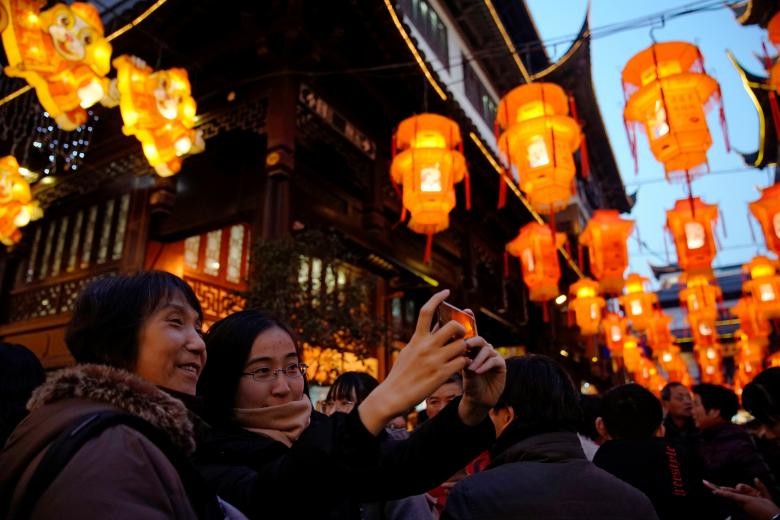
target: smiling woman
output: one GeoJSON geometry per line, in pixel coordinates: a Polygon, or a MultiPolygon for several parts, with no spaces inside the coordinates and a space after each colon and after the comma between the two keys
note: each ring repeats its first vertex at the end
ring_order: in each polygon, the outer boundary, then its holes
{"type": "Polygon", "coordinates": [[[197,473],[189,466],[186,456],[194,450],[193,424],[184,404],[159,388],[193,396],[206,356],[200,329],[202,310],[191,288],[181,279],[166,272],[143,272],[135,275],[104,278],[90,284],[78,297],[66,334],[66,343],[78,365],[51,374],[47,382],[36,391],[28,405],[31,412],[11,436],[0,458],[0,518],[50,518],[63,511],[78,511],[79,518],[226,518],[215,495],[207,492],[197,473]],[[107,427],[90,438],[67,459],[59,474],[44,487],[33,484],[52,465],[42,462],[41,453],[55,452],[60,438],[79,438],[79,432],[110,414],[119,414],[129,421],[107,427]]]}

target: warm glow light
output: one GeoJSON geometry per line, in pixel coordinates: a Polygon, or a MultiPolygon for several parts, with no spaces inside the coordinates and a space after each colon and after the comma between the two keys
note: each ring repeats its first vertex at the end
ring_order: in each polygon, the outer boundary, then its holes
{"type": "Polygon", "coordinates": [[[564,294],[560,294],[559,296],[555,298],[555,303],[559,305],[561,305],[567,301],[567,296],[564,294]]]}
{"type": "Polygon", "coordinates": [[[560,352],[560,355],[564,357],[568,357],[569,356],[569,352],[567,350],[563,350],[563,348],[560,352]]]}

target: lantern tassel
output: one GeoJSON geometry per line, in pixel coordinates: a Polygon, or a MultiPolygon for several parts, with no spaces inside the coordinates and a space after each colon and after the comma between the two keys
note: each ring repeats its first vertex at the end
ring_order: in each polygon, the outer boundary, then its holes
{"type": "Polygon", "coordinates": [[[578,244],[578,266],[580,270],[580,271],[584,271],[584,248],[582,244],[578,244]]]}
{"type": "Polygon", "coordinates": [[[542,302],[543,319],[544,323],[549,323],[550,319],[550,315],[547,301],[542,302]]]}
{"type": "Polygon", "coordinates": [[[505,250],[503,254],[503,277],[505,280],[509,278],[509,255],[507,251],[505,250]]]}
{"type": "Polygon", "coordinates": [[[470,176],[467,170],[464,176],[465,189],[466,207],[467,210],[471,210],[471,185],[470,176]]]}
{"type": "Polygon", "coordinates": [[[506,204],[507,190],[506,182],[508,182],[506,174],[506,170],[500,175],[499,188],[498,203],[497,205],[498,209],[504,208],[506,204]]]}
{"type": "Polygon", "coordinates": [[[748,212],[747,217],[748,225],[753,243],[757,244],[756,234],[755,233],[750,215],[748,212]]]}
{"type": "Polygon", "coordinates": [[[570,110],[581,131],[582,136],[579,149],[580,150],[581,174],[583,179],[587,180],[590,175],[590,166],[585,133],[582,131],[583,123],[580,119],[578,114],[573,96],[569,96],[569,100],[570,110]]]}
{"type": "Polygon", "coordinates": [[[780,132],[780,108],[778,105],[778,94],[775,90],[775,92],[770,92],[769,99],[773,120],[776,132],[780,132]]]}
{"type": "Polygon", "coordinates": [[[728,130],[727,122],[725,114],[725,109],[721,92],[720,86],[718,86],[719,108],[719,114],[721,126],[724,138],[724,141],[727,153],[730,153],[731,149],[729,137],[728,130]]]}
{"type": "Polygon", "coordinates": [[[426,243],[423,261],[426,265],[430,265],[431,261],[432,254],[433,234],[431,231],[426,234],[426,243]]]}
{"type": "Polygon", "coordinates": [[[722,210],[719,210],[720,220],[721,218],[721,224],[723,232],[723,236],[727,239],[728,237],[726,225],[722,210]]]}

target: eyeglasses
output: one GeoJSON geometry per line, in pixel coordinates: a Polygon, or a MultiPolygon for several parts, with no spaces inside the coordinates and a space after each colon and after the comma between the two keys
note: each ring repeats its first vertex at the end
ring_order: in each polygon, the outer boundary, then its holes
{"type": "Polygon", "coordinates": [[[284,368],[274,369],[267,367],[261,367],[247,373],[241,374],[244,376],[251,376],[255,381],[266,382],[275,379],[276,375],[280,373],[284,374],[287,378],[296,379],[304,375],[309,365],[302,363],[293,363],[284,368]]]}

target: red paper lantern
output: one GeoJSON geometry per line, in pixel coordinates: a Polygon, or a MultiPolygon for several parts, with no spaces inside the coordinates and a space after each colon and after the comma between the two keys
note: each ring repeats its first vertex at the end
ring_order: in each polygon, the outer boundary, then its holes
{"type": "Polygon", "coordinates": [[[403,185],[403,206],[411,215],[408,226],[411,230],[428,236],[425,258],[426,263],[430,259],[432,235],[449,228],[449,214],[456,204],[454,185],[467,177],[466,165],[462,150],[462,140],[459,128],[454,121],[436,114],[422,114],[407,119],[401,122],[393,137],[393,158],[391,168],[391,177],[394,183],[403,185]]]}
{"type": "Polygon", "coordinates": [[[643,331],[648,328],[654,308],[658,302],[658,298],[656,294],[652,292],[645,292],[645,283],[649,280],[635,273],[630,273],[625,280],[624,295],[619,298],[620,303],[623,307],[626,318],[630,320],[634,328],[639,331],[643,331]]]}
{"type": "Polygon", "coordinates": [[[761,190],[761,197],[757,200],[750,203],[749,207],[752,214],[759,221],[764,236],[766,247],[777,255],[780,255],[780,184],[774,184],[761,190]]]}
{"type": "Polygon", "coordinates": [[[549,83],[531,83],[515,88],[502,98],[497,109],[496,126],[499,150],[509,165],[510,171],[516,167],[519,187],[527,196],[530,203],[537,211],[546,212],[556,211],[566,207],[573,191],[572,185],[576,170],[572,154],[580,144],[582,137],[579,125],[569,114],[569,102],[565,92],[559,86],[549,83]]]}
{"type": "Polygon", "coordinates": [[[628,254],[626,242],[634,227],[634,221],[621,219],[617,210],[596,210],[579,238],[581,244],[588,246],[590,265],[590,269],[596,279],[600,281],[602,292],[609,294],[618,294],[622,290],[624,282],[623,275],[628,265],[628,254]]]}
{"type": "Polygon", "coordinates": [[[627,336],[627,325],[626,320],[616,313],[607,313],[602,320],[602,327],[605,337],[605,343],[613,356],[622,356],[624,342],[627,336]]]}
{"type": "Polygon", "coordinates": [[[700,368],[700,378],[702,383],[706,383],[718,385],[722,385],[724,379],[722,365],[722,349],[719,343],[715,343],[707,346],[695,346],[696,351],[700,368]]]}
{"type": "Polygon", "coordinates": [[[561,274],[557,250],[565,241],[565,233],[553,233],[549,226],[533,222],[521,227],[518,236],[505,246],[508,253],[519,258],[521,263],[523,279],[529,290],[529,300],[534,301],[547,301],[559,295],[558,282],[561,274]]]}
{"type": "Polygon", "coordinates": [[[768,337],[771,332],[771,328],[769,323],[766,318],[762,316],[752,296],[744,296],[738,300],[736,305],[730,309],[731,313],[739,319],[741,332],[751,338],[764,337],[768,337]]]}
{"type": "Polygon", "coordinates": [[[582,335],[594,335],[598,333],[601,320],[602,311],[605,306],[605,299],[599,296],[599,284],[588,278],[583,278],[570,286],[570,294],[572,298],[570,305],[570,309],[574,312],[576,321],[582,335]]]}
{"type": "MultiPolygon", "coordinates": [[[[647,135],[653,155],[664,165],[667,179],[672,180],[680,176],[687,181],[707,164],[706,153],[712,142],[705,115],[712,99],[720,103],[720,87],[713,78],[704,73],[703,59],[698,48],[694,45],[684,42],[666,42],[653,45],[631,58],[623,70],[622,81],[626,102],[624,117],[629,134],[632,152],[636,161],[636,143],[635,126],[640,125],[647,135]]],[[[721,121],[725,122],[721,105],[721,121]]]]}
{"type": "Polygon", "coordinates": [[[716,254],[716,245],[713,227],[718,217],[718,209],[717,205],[706,204],[698,198],[677,200],[673,209],[667,211],[667,227],[674,241],[680,267],[689,275],[704,275],[708,278],[712,278],[711,264],[716,254]]]}
{"type": "Polygon", "coordinates": [[[743,283],[743,291],[752,296],[752,300],[761,316],[772,319],[780,317],[780,278],[777,274],[775,262],[764,256],[756,256],[748,263],[743,266],[743,270],[751,278],[743,283]]]}

